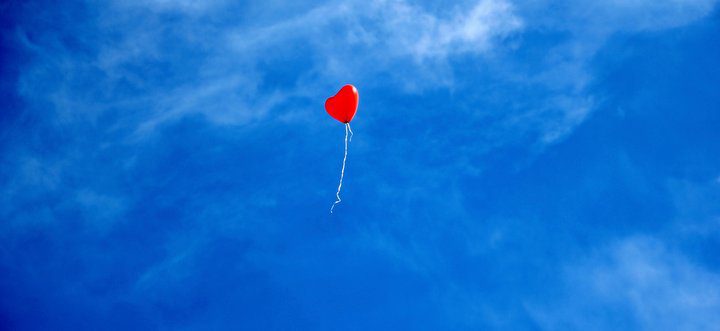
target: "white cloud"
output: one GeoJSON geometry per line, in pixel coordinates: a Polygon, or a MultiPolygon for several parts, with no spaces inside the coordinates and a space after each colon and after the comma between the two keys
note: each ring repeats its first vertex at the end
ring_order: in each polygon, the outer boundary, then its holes
{"type": "MultiPolygon", "coordinates": [[[[485,0],[465,2],[436,11],[414,2],[399,0],[328,2],[296,14],[268,15],[256,20],[239,20],[235,23],[202,22],[202,17],[209,17],[226,8],[233,8],[228,1],[172,1],[157,0],[149,3],[118,2],[100,9],[97,19],[97,54],[91,61],[77,61],[65,56],[61,45],[39,45],[25,40],[26,47],[43,56],[41,63],[24,72],[20,80],[28,96],[36,95],[38,82],[47,81],[53,70],[61,70],[64,76],[46,94],[58,113],[68,120],[93,118],[101,112],[128,107],[142,109],[141,116],[124,124],[146,134],[159,124],[191,114],[202,114],[217,124],[242,124],[263,120],[288,97],[322,99],[338,82],[353,81],[367,87],[391,84],[409,93],[436,88],[454,88],[457,83],[450,60],[458,56],[472,56],[480,63],[485,63],[498,82],[545,90],[548,98],[525,104],[495,116],[501,118],[499,127],[488,130],[510,135],[526,130],[536,131],[540,144],[549,144],[562,139],[587,117],[595,105],[585,89],[592,80],[587,64],[611,34],[620,31],[656,30],[681,26],[707,15],[714,8],[715,0],[677,1],[573,1],[553,5],[546,2],[514,3],[504,0],[485,0]],[[506,38],[521,35],[526,29],[540,31],[568,31],[570,37],[549,47],[541,68],[527,67],[522,63],[509,64],[503,55],[492,56],[498,48],[511,55],[513,47],[522,47],[522,38],[508,43],[506,38]],[[177,80],[172,86],[159,87],[132,68],[156,64],[181,66],[172,46],[179,45],[197,50],[198,60],[193,68],[176,68],[191,73],[186,81],[177,80]],[[258,95],[267,77],[260,65],[268,61],[283,61],[301,54],[313,60],[298,71],[295,84],[276,88],[268,99],[258,95]],[[103,75],[95,87],[105,100],[91,100],[72,88],[82,73],[100,69],[103,75]],[[147,92],[127,98],[115,98],[112,93],[117,84],[127,84],[147,92]],[[172,26],[156,17],[158,11],[176,11],[172,26]],[[54,62],[56,66],[46,67],[47,61],[54,62]]],[[[302,118],[277,112],[273,115],[285,118],[302,118]]],[[[283,7],[283,3],[266,2],[266,6],[283,7]]]]}
{"type": "Polygon", "coordinates": [[[469,8],[455,8],[452,15],[445,17],[441,17],[430,14],[404,1],[375,1],[373,9],[380,16],[383,23],[381,29],[386,37],[381,45],[390,51],[403,55],[408,54],[418,61],[442,58],[455,54],[468,53],[481,53],[490,49],[494,41],[511,33],[519,31],[522,27],[522,21],[514,12],[514,8],[510,3],[500,0],[481,0],[469,8]]]}
{"type": "Polygon", "coordinates": [[[368,53],[380,53],[384,56],[411,56],[419,59],[441,57],[464,52],[482,52],[491,47],[493,40],[519,30],[522,26],[522,20],[515,15],[512,5],[503,0],[483,0],[468,8],[454,7],[453,14],[446,17],[436,16],[403,0],[377,0],[369,3],[357,2],[333,3],[317,7],[305,13],[267,25],[251,29],[242,28],[230,35],[230,40],[237,51],[244,53],[262,47],[275,47],[292,39],[300,39],[306,42],[305,46],[322,48],[326,45],[340,52],[349,45],[361,44],[368,53]]]}
{"type": "MultiPolygon", "coordinates": [[[[99,10],[93,46],[98,48],[89,58],[73,58],[60,42],[50,45],[30,42],[19,30],[23,43],[31,52],[41,55],[35,65],[22,72],[20,92],[33,102],[49,101],[61,121],[93,121],[104,113],[120,111],[125,113],[114,129],[126,130],[134,138],[144,138],[159,125],[199,113],[215,124],[243,125],[276,118],[303,123],[303,114],[311,112],[309,100],[321,100],[340,83],[351,81],[366,88],[391,87],[409,96],[433,89],[480,93],[455,76],[466,69],[455,67],[453,60],[464,57],[485,68],[475,74],[490,77],[488,91],[503,98],[498,104],[482,95],[481,104],[457,109],[476,119],[495,119],[483,122],[483,135],[496,146],[525,137],[533,137],[541,147],[561,140],[590,115],[597,103],[587,89],[593,78],[588,67],[591,59],[612,33],[676,27],[702,17],[711,10],[715,2],[710,0],[661,2],[637,1],[569,2],[556,6],[543,2],[513,4],[505,0],[485,0],[465,2],[435,12],[420,4],[403,0],[376,0],[372,1],[327,2],[295,14],[266,15],[258,19],[219,22],[206,19],[231,5],[224,1],[200,2],[179,2],[157,1],[148,4],[149,10],[137,3],[119,2],[99,10]],[[524,47],[523,34],[527,31],[568,31],[568,36],[548,46],[538,64],[529,65],[513,51],[524,47]],[[308,60],[288,73],[294,81],[280,86],[267,71],[267,66],[298,58],[308,60]],[[171,73],[184,72],[167,84],[137,69],[156,65],[171,73]],[[524,91],[537,91],[541,96],[508,100],[508,96],[524,91]],[[157,11],[174,10],[175,19],[169,23],[158,18],[157,11]],[[91,87],[83,91],[77,89],[88,76],[99,73],[91,87]],[[283,107],[283,101],[292,99],[305,101],[309,106],[283,107]],[[120,85],[137,91],[130,96],[116,93],[120,85]],[[37,95],[45,95],[48,100],[37,100],[37,95]]],[[[285,4],[268,2],[271,7],[285,4]]]]}
{"type": "Polygon", "coordinates": [[[571,329],[596,330],[631,327],[646,330],[715,330],[720,321],[720,276],[695,264],[682,254],[666,246],[662,241],[649,237],[630,237],[609,246],[581,262],[567,266],[564,278],[566,283],[565,290],[559,298],[546,303],[527,304],[528,312],[544,330],[571,329]],[[604,318],[608,314],[613,315],[613,319],[604,318]]]}
{"type": "Polygon", "coordinates": [[[616,0],[603,1],[542,1],[525,3],[517,6],[517,15],[521,16],[528,30],[561,33],[567,35],[562,41],[548,46],[542,67],[533,73],[511,67],[506,75],[511,80],[520,85],[538,85],[548,90],[549,95],[546,101],[512,115],[528,121],[519,124],[514,128],[522,128],[531,125],[538,129],[541,145],[551,144],[561,140],[586,118],[594,110],[596,97],[586,90],[594,79],[591,73],[590,62],[611,37],[619,33],[636,33],[646,31],[656,31],[678,27],[689,24],[709,14],[715,6],[717,0],[690,0],[655,1],[637,0],[626,1],[616,0]]]}
{"type": "MultiPolygon", "coordinates": [[[[481,56],[500,44],[504,37],[521,30],[522,22],[509,2],[502,0],[484,0],[452,7],[447,12],[434,14],[417,5],[401,0],[378,0],[373,2],[355,1],[323,4],[290,17],[284,16],[248,22],[238,19],[236,23],[201,23],[199,19],[213,14],[228,4],[222,0],[209,3],[156,1],[144,5],[134,2],[120,2],[105,6],[97,12],[92,40],[85,41],[96,50],[83,56],[77,56],[54,35],[49,35],[40,42],[31,42],[20,28],[19,35],[27,49],[39,56],[38,61],[24,70],[20,78],[20,93],[34,103],[46,102],[59,123],[93,123],[108,112],[123,112],[112,129],[126,131],[132,142],[147,136],[158,126],[194,114],[200,114],[215,124],[240,125],[266,120],[269,114],[285,120],[300,120],[298,113],[313,111],[309,109],[282,107],[283,101],[295,98],[306,100],[321,100],[340,82],[352,81],[367,87],[393,85],[406,92],[453,85],[453,73],[447,59],[460,55],[481,56]],[[268,63],[283,62],[303,56],[313,59],[305,67],[293,69],[285,75],[297,75],[295,84],[266,88],[275,84],[262,66],[268,63]],[[159,18],[158,11],[173,11],[176,18],[170,23],[159,18]],[[172,81],[166,82],[154,71],[156,67],[168,72],[172,81]],[[123,94],[121,89],[135,89],[135,93],[123,94]]],[[[268,3],[268,7],[285,5],[268,3]]]]}
{"type": "Polygon", "coordinates": [[[113,5],[124,7],[134,7],[137,9],[143,9],[161,12],[171,12],[176,11],[191,15],[199,15],[211,10],[216,9],[229,2],[225,0],[152,0],[148,1],[128,0],[124,0],[122,1],[113,1],[113,5]]]}
{"type": "MultiPolygon", "coordinates": [[[[360,81],[365,86],[383,85],[389,82],[375,80],[379,76],[388,76],[392,79],[391,83],[408,91],[417,91],[429,87],[447,87],[452,80],[452,74],[447,61],[448,57],[465,54],[479,55],[490,51],[508,35],[520,31],[522,27],[522,21],[514,12],[514,7],[504,0],[482,0],[470,6],[455,6],[447,16],[430,13],[420,7],[403,0],[376,0],[368,3],[356,1],[323,5],[291,18],[250,29],[243,27],[229,34],[227,39],[234,52],[243,57],[261,57],[295,56],[288,49],[300,48],[315,55],[317,59],[310,69],[314,80],[333,81],[360,81]]],[[[304,81],[306,86],[318,83],[304,81]]]]}
{"type": "Polygon", "coordinates": [[[605,1],[582,1],[572,2],[571,14],[577,19],[568,23],[583,20],[585,25],[593,29],[605,32],[624,31],[658,30],[672,28],[688,24],[710,13],[717,0],[671,0],[667,1],[633,0],[629,1],[615,0],[605,1]]]}

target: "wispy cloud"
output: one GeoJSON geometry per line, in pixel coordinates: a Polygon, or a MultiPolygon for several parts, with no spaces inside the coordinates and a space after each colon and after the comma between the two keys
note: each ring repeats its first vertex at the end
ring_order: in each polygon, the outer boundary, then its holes
{"type": "Polygon", "coordinates": [[[566,287],[561,297],[546,304],[538,303],[527,305],[531,314],[542,328],[547,330],[568,329],[603,330],[610,328],[631,328],[661,330],[714,330],[720,321],[716,313],[720,308],[720,276],[697,265],[682,254],[653,237],[630,237],[604,248],[586,260],[567,266],[565,274],[566,287]],[[605,319],[608,314],[616,318],[605,319]]]}
{"type": "Polygon", "coordinates": [[[5,85],[21,100],[17,116],[0,122],[5,131],[0,158],[0,268],[3,273],[0,319],[14,315],[29,325],[40,323],[26,307],[46,311],[50,323],[67,320],[102,326],[115,315],[139,323],[207,329],[206,321],[241,325],[261,307],[286,307],[285,314],[327,326],[341,318],[361,326],[413,312],[407,319],[453,321],[458,328],[553,329],[610,329],[618,325],[654,329],[669,325],[702,330],[720,322],[710,313],[719,309],[718,274],[703,254],[692,254],[684,245],[702,245],[708,251],[717,240],[717,183],[683,178],[684,168],[670,182],[650,170],[665,159],[634,159],[646,149],[655,152],[669,146],[641,145],[634,130],[647,127],[668,132],[666,127],[600,117],[598,126],[588,120],[606,101],[597,86],[597,58],[615,37],[653,35],[699,21],[714,9],[715,1],[462,1],[449,5],[407,0],[325,2],[247,1],[128,1],[52,4],[18,6],[17,24],[2,36],[22,53],[17,80],[5,85]],[[322,110],[322,101],[341,84],[351,82],[360,87],[361,105],[343,188],[347,201],[331,220],[325,219],[342,157],[342,133],[322,110]],[[646,217],[646,206],[668,210],[666,218],[613,227],[581,216],[609,212],[612,226],[631,218],[624,211],[646,217]],[[95,320],[66,310],[98,312],[95,320]],[[297,299],[300,310],[283,305],[297,299]]]}
{"type": "MultiPolygon", "coordinates": [[[[133,106],[144,110],[128,124],[147,127],[197,112],[218,123],[246,123],[253,119],[261,119],[277,103],[257,94],[275,93],[279,98],[318,96],[336,80],[360,81],[370,85],[369,77],[382,72],[390,73],[395,83],[409,87],[430,86],[449,79],[444,59],[455,54],[484,52],[491,48],[493,41],[519,29],[522,23],[507,2],[484,0],[468,8],[458,7],[447,17],[438,17],[404,1],[375,1],[369,4],[355,2],[321,5],[288,19],[270,19],[254,25],[219,23],[198,25],[196,15],[209,15],[193,4],[162,2],[155,3],[160,9],[181,8],[178,19],[171,27],[157,20],[153,12],[131,4],[109,5],[88,22],[97,29],[93,40],[83,40],[92,48],[82,61],[72,58],[76,51],[62,44],[30,41],[21,29],[18,35],[30,51],[59,65],[52,67],[34,66],[20,78],[26,96],[33,93],[50,75],[64,75],[50,87],[49,101],[56,105],[56,112],[78,118],[119,107],[133,106]],[[296,78],[295,84],[274,87],[260,67],[265,62],[275,63],[290,55],[299,56],[284,46],[301,47],[310,65],[292,70],[296,78]],[[84,80],[94,80],[97,94],[106,95],[103,104],[87,103],[69,87],[84,80]],[[129,98],[121,88],[145,91],[129,98]],[[172,55],[181,51],[186,53],[182,59],[172,55]],[[166,80],[174,76],[179,78],[170,83],[166,80]],[[144,73],[137,70],[142,67],[147,68],[144,73]],[[398,69],[406,72],[398,77],[398,69]],[[416,63],[407,67],[407,61],[416,63]]],[[[50,32],[45,41],[61,37],[50,32]]],[[[206,6],[218,10],[221,2],[206,6]]]]}
{"type": "MultiPolygon", "coordinates": [[[[502,102],[508,110],[505,114],[491,114],[500,119],[488,130],[513,137],[513,132],[531,132],[542,145],[562,139],[596,107],[595,97],[586,90],[592,78],[587,66],[597,50],[615,32],[671,28],[685,24],[706,15],[716,3],[710,0],[661,2],[566,2],[552,14],[562,19],[550,19],[538,8],[546,8],[546,3],[516,4],[503,0],[485,0],[460,4],[434,14],[421,5],[401,0],[378,0],[369,2],[324,3],[291,16],[266,17],[243,24],[241,9],[222,1],[202,3],[156,1],[149,9],[180,11],[172,25],[157,19],[155,12],[134,4],[121,2],[104,7],[89,23],[96,31],[92,40],[83,40],[91,49],[81,61],[68,57],[77,51],[57,42],[59,35],[47,35],[42,42],[30,41],[21,29],[17,35],[32,52],[57,63],[55,67],[31,66],[21,78],[22,89],[32,88],[31,94],[50,77],[64,76],[54,80],[47,95],[56,112],[76,118],[127,107],[138,109],[123,119],[128,126],[146,132],[158,124],[192,114],[202,114],[218,124],[242,124],[265,119],[268,114],[297,118],[278,109],[284,100],[294,99],[308,101],[323,97],[326,91],[341,82],[353,81],[367,88],[401,87],[410,94],[428,89],[447,88],[462,94],[473,88],[464,78],[459,80],[449,61],[468,55],[489,68],[477,75],[490,75],[504,84],[496,88],[511,90],[517,85],[538,89],[545,95],[517,104],[502,102]],[[570,36],[550,45],[542,62],[530,67],[518,62],[521,58],[512,54],[523,47],[522,36],[527,31],[567,32],[570,36]],[[273,82],[264,67],[281,65],[291,55],[303,63],[291,70],[296,79],[284,85],[273,82]],[[91,103],[68,87],[90,79],[97,85],[93,94],[106,96],[100,104],[95,98],[91,103]],[[199,18],[207,18],[224,9],[238,10],[237,19],[197,24],[199,18]],[[122,91],[144,91],[130,96],[122,91]],[[182,59],[175,56],[179,51],[185,54],[182,59]],[[390,78],[377,81],[377,75],[390,78]]],[[[310,111],[308,104],[300,104],[295,111],[310,111]]],[[[483,111],[467,109],[487,118],[483,111]]]]}

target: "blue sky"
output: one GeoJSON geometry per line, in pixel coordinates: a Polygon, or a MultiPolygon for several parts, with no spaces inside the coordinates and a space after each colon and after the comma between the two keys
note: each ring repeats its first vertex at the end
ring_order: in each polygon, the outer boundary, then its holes
{"type": "Polygon", "coordinates": [[[12,1],[1,4],[0,97],[0,325],[10,330],[300,330],[715,330],[720,323],[720,13],[716,0],[620,1],[458,1],[452,4],[406,0],[336,1],[127,1],[12,1]],[[360,98],[340,205],[330,216],[343,150],[343,126],[324,113],[323,102],[347,82],[358,87],[360,98]]]}

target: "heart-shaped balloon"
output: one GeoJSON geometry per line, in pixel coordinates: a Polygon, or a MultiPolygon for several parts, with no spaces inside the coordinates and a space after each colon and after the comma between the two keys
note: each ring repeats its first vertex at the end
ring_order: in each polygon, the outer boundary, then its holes
{"type": "Polygon", "coordinates": [[[349,123],[353,118],[357,109],[359,101],[359,96],[356,88],[352,85],[349,84],[342,87],[334,96],[327,99],[325,103],[325,108],[328,114],[337,120],[343,123],[349,123]]]}

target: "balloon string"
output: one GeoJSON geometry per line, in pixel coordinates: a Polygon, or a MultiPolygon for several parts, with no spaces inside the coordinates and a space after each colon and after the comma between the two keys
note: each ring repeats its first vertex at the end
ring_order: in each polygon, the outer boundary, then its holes
{"type": "Polygon", "coordinates": [[[335,206],[341,202],[340,194],[344,173],[346,162],[348,151],[348,133],[350,133],[350,141],[352,138],[352,131],[350,128],[350,124],[346,122],[345,131],[345,138],[344,142],[345,146],[344,156],[342,164],[341,174],[338,188],[336,194],[336,200],[331,207],[330,214],[332,214],[335,206]]]}

